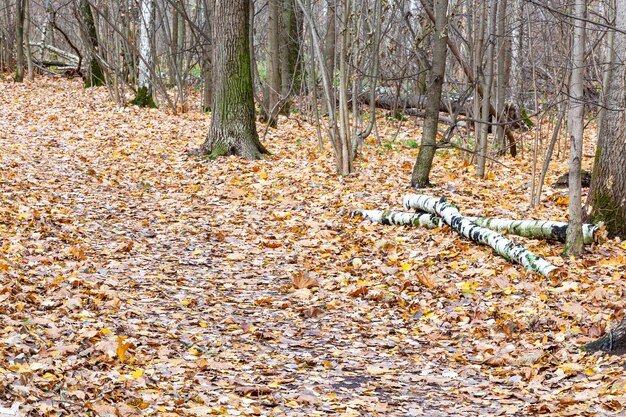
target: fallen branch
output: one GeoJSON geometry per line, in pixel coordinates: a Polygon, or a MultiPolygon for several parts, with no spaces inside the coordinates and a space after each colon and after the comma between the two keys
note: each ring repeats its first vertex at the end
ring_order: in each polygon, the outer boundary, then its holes
{"type": "MultiPolygon", "coordinates": [[[[504,233],[529,238],[551,240],[565,242],[568,223],[562,222],[535,220],[517,220],[482,217],[464,217],[478,225],[500,233],[504,233]]],[[[432,228],[440,227],[444,224],[441,218],[429,213],[420,212],[414,213],[374,210],[354,210],[352,215],[359,215],[371,221],[386,225],[408,225],[432,228]]],[[[601,243],[604,239],[601,226],[593,224],[583,224],[583,238],[585,244],[601,243]]]]}
{"type": "Polygon", "coordinates": [[[559,269],[541,257],[533,253],[522,246],[515,243],[498,233],[478,225],[460,214],[457,208],[443,199],[438,199],[422,195],[406,195],[404,199],[404,204],[407,208],[419,210],[439,216],[445,223],[458,233],[472,241],[490,246],[500,255],[506,259],[520,264],[528,271],[538,272],[548,278],[559,269]]]}

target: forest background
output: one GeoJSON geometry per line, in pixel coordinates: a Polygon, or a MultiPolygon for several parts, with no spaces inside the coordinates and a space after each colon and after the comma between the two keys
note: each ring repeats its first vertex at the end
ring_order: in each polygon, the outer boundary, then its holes
{"type": "Polygon", "coordinates": [[[327,412],[348,415],[489,415],[541,413],[579,415],[622,412],[624,377],[617,358],[582,353],[579,347],[605,334],[600,350],[620,351],[625,245],[624,37],[626,5],[621,2],[448,1],[239,1],[45,2],[3,1],[0,16],[0,65],[6,72],[0,85],[1,287],[0,385],[6,413],[34,415],[314,415],[327,412]],[[431,196],[446,197],[469,216],[571,221],[603,222],[609,237],[587,246],[508,236],[556,266],[561,273],[547,278],[528,272],[445,227],[433,230],[382,227],[352,216],[354,209],[398,209],[402,196],[416,189],[431,196]],[[564,181],[570,189],[543,187],[564,181]]]}

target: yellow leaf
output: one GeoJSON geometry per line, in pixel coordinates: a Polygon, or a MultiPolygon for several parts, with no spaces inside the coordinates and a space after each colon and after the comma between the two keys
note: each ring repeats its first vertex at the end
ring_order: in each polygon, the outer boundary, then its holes
{"type": "Polygon", "coordinates": [[[475,283],[470,281],[467,281],[460,284],[461,285],[457,284],[457,286],[459,286],[463,293],[473,294],[478,285],[478,284],[475,283]]]}
{"type": "Polygon", "coordinates": [[[403,271],[407,271],[411,269],[412,266],[411,265],[407,263],[403,263],[401,266],[401,268],[403,271]]]}
{"type": "Polygon", "coordinates": [[[110,329],[106,328],[104,328],[101,330],[101,334],[104,335],[113,335],[113,333],[110,329]]]}
{"type": "Polygon", "coordinates": [[[268,174],[266,172],[262,172],[259,174],[260,178],[264,180],[268,178],[268,174]]]}
{"type": "Polygon", "coordinates": [[[128,350],[132,345],[132,343],[128,342],[124,342],[124,340],[128,337],[124,336],[119,336],[117,339],[118,343],[117,350],[116,349],[117,356],[120,361],[122,363],[126,361],[126,353],[128,350]]]}
{"type": "Polygon", "coordinates": [[[140,377],[143,376],[143,372],[142,370],[137,368],[131,375],[132,378],[135,379],[140,377]]]}
{"type": "Polygon", "coordinates": [[[200,327],[205,328],[207,327],[207,323],[203,321],[203,322],[198,323],[200,324],[200,327]]]}

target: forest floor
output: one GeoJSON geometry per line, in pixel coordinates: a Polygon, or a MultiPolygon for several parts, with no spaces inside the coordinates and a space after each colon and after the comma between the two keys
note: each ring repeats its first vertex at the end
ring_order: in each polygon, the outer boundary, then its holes
{"type": "MultiPolygon", "coordinates": [[[[250,162],[233,157],[208,162],[187,156],[186,151],[200,145],[209,127],[209,116],[196,111],[180,115],[112,104],[105,89],[83,89],[79,82],[47,78],[23,85],[0,80],[0,408],[21,402],[20,411],[27,416],[210,416],[442,416],[613,415],[626,411],[626,372],[619,357],[583,354],[578,348],[621,319],[624,307],[626,244],[616,239],[590,248],[580,260],[562,259],[563,244],[516,238],[530,249],[569,271],[569,278],[553,282],[509,263],[489,249],[469,242],[447,228],[432,230],[377,225],[349,216],[353,208],[400,209],[399,199],[406,193],[421,127],[412,118],[401,125],[381,118],[381,143],[368,139],[353,176],[337,177],[329,144],[320,153],[314,128],[301,117],[281,119],[278,131],[258,125],[264,143],[272,153],[266,160],[250,162]]],[[[545,186],[542,206],[529,209],[532,153],[527,148],[517,160],[507,157],[491,165],[487,180],[476,179],[473,168],[455,150],[440,151],[435,159],[430,196],[446,196],[466,214],[510,218],[566,220],[567,192],[545,186]]],[[[547,183],[568,170],[563,154],[552,163],[547,183]]],[[[584,167],[590,167],[594,144],[588,138],[584,167]]],[[[532,133],[526,133],[525,145],[530,148],[532,133]]]]}

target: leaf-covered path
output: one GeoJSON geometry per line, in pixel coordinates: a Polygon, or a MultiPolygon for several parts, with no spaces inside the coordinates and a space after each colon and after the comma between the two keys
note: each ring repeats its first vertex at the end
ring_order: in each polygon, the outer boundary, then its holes
{"type": "MultiPolygon", "coordinates": [[[[571,271],[568,280],[554,283],[527,273],[446,229],[430,230],[384,227],[348,218],[352,208],[398,208],[416,152],[404,142],[420,133],[411,120],[395,138],[395,125],[380,126],[388,146],[366,145],[357,176],[334,177],[331,154],[316,151],[315,129],[303,120],[285,120],[278,131],[271,130],[264,140],[273,155],[264,161],[248,162],[233,158],[212,162],[191,159],[184,151],[198,145],[208,130],[208,116],[196,112],[172,117],[161,111],[113,106],[104,90],[83,90],[77,82],[47,79],[24,85],[0,82],[0,408],[21,400],[24,415],[149,415],[380,416],[599,415],[618,413],[626,406],[624,372],[618,359],[583,355],[576,347],[603,331],[604,322],[621,318],[625,244],[614,240],[594,249],[581,261],[562,261],[560,244],[520,239],[532,250],[571,271]]],[[[563,193],[549,190],[545,206],[529,212],[526,161],[511,161],[484,182],[473,179],[473,169],[452,152],[439,158],[433,179],[442,185],[431,193],[452,197],[470,215],[564,219],[563,193]]]]}

